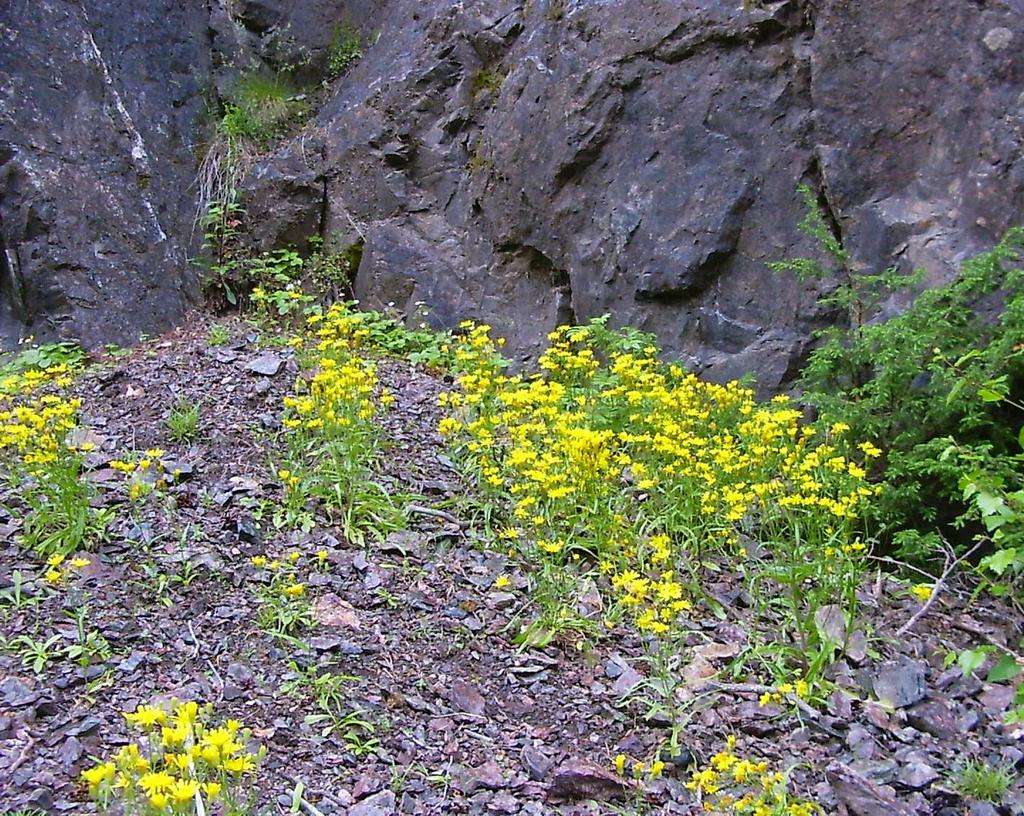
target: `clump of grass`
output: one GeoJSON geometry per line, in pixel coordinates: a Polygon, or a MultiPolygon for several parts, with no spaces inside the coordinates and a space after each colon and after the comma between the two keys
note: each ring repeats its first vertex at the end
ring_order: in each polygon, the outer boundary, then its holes
{"type": "Polygon", "coordinates": [[[305,100],[285,73],[262,70],[242,73],[228,95],[213,138],[207,146],[197,174],[198,198],[197,223],[213,205],[223,207],[234,202],[238,184],[254,161],[272,142],[285,134],[291,125],[301,118],[306,109],[305,100]]]}
{"type": "Polygon", "coordinates": [[[171,408],[166,421],[166,425],[171,439],[176,442],[182,442],[191,441],[197,438],[199,433],[200,403],[179,399],[171,408]]]}
{"type": "Polygon", "coordinates": [[[282,134],[291,122],[302,112],[303,106],[294,87],[285,74],[263,71],[242,74],[229,96],[229,101],[220,127],[229,139],[249,139],[263,147],[282,134]]]}
{"type": "Polygon", "coordinates": [[[991,765],[980,759],[973,759],[962,763],[955,768],[950,775],[950,782],[953,788],[966,798],[994,803],[1000,802],[1015,780],[1015,773],[1011,767],[1001,764],[991,765]]]}

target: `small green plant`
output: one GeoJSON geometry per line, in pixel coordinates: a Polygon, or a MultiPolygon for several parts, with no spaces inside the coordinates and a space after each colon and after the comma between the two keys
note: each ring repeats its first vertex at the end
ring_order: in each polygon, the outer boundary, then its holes
{"type": "Polygon", "coordinates": [[[80,667],[85,668],[97,662],[104,662],[112,656],[112,650],[109,643],[99,632],[87,628],[88,607],[87,603],[71,614],[76,624],[76,633],[74,642],[65,649],[65,658],[77,662],[80,667]]]}
{"type": "Polygon", "coordinates": [[[949,780],[951,786],[965,798],[998,804],[1017,778],[1017,775],[1012,767],[1004,764],[989,764],[979,759],[972,759],[961,763],[950,773],[949,780]]]}
{"type": "Polygon", "coordinates": [[[37,605],[48,597],[36,587],[32,595],[25,592],[25,578],[22,570],[14,570],[11,575],[11,587],[0,592],[0,608],[17,611],[37,605]]]}
{"type": "Polygon", "coordinates": [[[505,80],[505,74],[497,70],[480,68],[472,73],[470,84],[470,91],[473,99],[485,93],[498,94],[505,80]]]}
{"type": "MultiPolygon", "coordinates": [[[[1024,424],[1018,430],[1019,451],[1012,454],[1008,452],[994,459],[999,468],[993,467],[992,456],[971,446],[961,446],[952,436],[947,440],[949,445],[942,456],[958,463],[963,470],[959,483],[963,500],[968,509],[961,518],[979,523],[982,529],[974,538],[986,553],[977,563],[984,585],[995,595],[1010,595],[1021,592],[1019,578],[1024,572],[1024,475],[1018,479],[1007,475],[1014,472],[1024,474],[1024,424]]],[[[999,405],[1018,412],[1018,422],[1024,414],[1024,403],[1009,397],[1006,376],[983,383],[964,383],[985,403],[999,405]]],[[[957,370],[965,363],[962,359],[950,364],[957,370]]],[[[1016,354],[1024,354],[1022,347],[1016,354]]]]}
{"type": "Polygon", "coordinates": [[[294,636],[298,632],[309,628],[313,622],[313,609],[308,597],[306,585],[300,581],[294,560],[269,560],[264,556],[256,556],[251,559],[253,565],[259,569],[261,581],[257,590],[259,605],[257,616],[257,625],[270,635],[292,642],[301,643],[294,636]]]}
{"type": "Polygon", "coordinates": [[[173,606],[174,601],[170,594],[171,578],[168,574],[164,573],[157,564],[151,561],[146,561],[140,565],[145,577],[144,581],[139,582],[138,589],[148,598],[155,598],[165,607],[169,609],[173,606]]]}
{"type": "Polygon", "coordinates": [[[339,734],[350,750],[361,756],[377,744],[377,740],[371,738],[375,728],[360,709],[348,710],[348,699],[351,686],[359,682],[359,677],[320,671],[316,666],[303,669],[293,662],[289,665],[294,677],[282,684],[281,691],[285,696],[306,698],[316,703],[317,711],[304,717],[305,724],[319,729],[320,735],[324,737],[334,734],[339,734]]]}
{"type": "Polygon", "coordinates": [[[317,235],[308,240],[313,252],[305,264],[305,270],[312,284],[320,293],[325,306],[334,302],[351,291],[352,284],[362,259],[364,243],[360,240],[345,245],[336,238],[326,242],[317,235]]]}
{"type": "MultiPolygon", "coordinates": [[[[240,232],[244,211],[236,201],[233,187],[227,191],[217,193],[225,197],[221,200],[213,200],[207,205],[200,222],[203,229],[204,239],[203,245],[205,273],[203,281],[203,287],[207,297],[213,297],[232,307],[239,305],[239,294],[245,257],[239,246],[240,232]]],[[[220,183],[216,181],[209,181],[211,185],[220,183]]]]}
{"type": "Polygon", "coordinates": [[[37,640],[28,635],[17,636],[6,643],[6,649],[21,659],[23,665],[37,674],[42,674],[47,665],[59,656],[60,652],[58,645],[61,639],[56,633],[46,640],[37,640]]]}
{"type": "Polygon", "coordinates": [[[24,348],[5,361],[5,355],[0,355],[0,376],[35,371],[45,371],[60,368],[68,371],[80,368],[87,361],[87,354],[78,343],[70,341],[36,345],[31,345],[30,337],[24,348]]]}
{"type": "Polygon", "coordinates": [[[208,330],[207,341],[208,345],[212,347],[220,347],[226,345],[229,341],[231,336],[228,327],[222,324],[216,324],[208,330]]]}
{"type": "Polygon", "coordinates": [[[181,397],[171,408],[165,423],[172,441],[177,442],[188,442],[193,441],[199,436],[199,424],[201,404],[197,402],[191,402],[181,397]]]}
{"type": "Polygon", "coordinates": [[[334,81],[348,71],[363,55],[362,39],[359,30],[348,22],[342,22],[335,26],[328,52],[327,81],[334,81]]]}

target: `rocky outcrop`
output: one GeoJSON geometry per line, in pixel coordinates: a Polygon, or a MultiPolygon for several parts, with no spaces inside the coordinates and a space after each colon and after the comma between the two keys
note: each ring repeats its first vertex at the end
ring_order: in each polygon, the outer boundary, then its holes
{"type": "MultiPolygon", "coordinates": [[[[1015,2],[791,0],[726,4],[704,0],[515,0],[343,2],[240,0],[231,9],[155,10],[179,55],[153,54],[145,41],[129,52],[159,87],[122,97],[150,167],[140,171],[134,135],[112,94],[131,72],[96,57],[69,60],[70,47],[50,60],[81,65],[82,93],[50,91],[57,110],[71,111],[73,98],[102,120],[86,141],[70,139],[42,117],[17,114],[18,101],[45,87],[49,69],[15,68],[19,84],[0,105],[0,161],[32,182],[5,182],[0,203],[7,263],[5,292],[21,292],[14,311],[69,319],[64,330],[101,329],[98,315],[115,315],[117,297],[153,286],[149,303],[185,303],[185,261],[193,203],[182,153],[168,134],[196,119],[199,93],[159,81],[179,63],[219,88],[230,65],[253,60],[293,64],[307,83],[322,79],[335,25],[343,20],[358,27],[365,43],[361,60],[320,94],[323,104],[304,130],[254,166],[242,188],[255,245],[303,245],[311,235],[365,245],[354,288],[362,302],[417,314],[424,307],[438,326],[470,317],[495,324],[518,355],[531,354],[554,324],[602,315],[656,332],[668,349],[708,375],[724,379],[754,371],[766,391],[778,387],[798,366],[813,331],[837,317],[816,305],[817,292],[770,271],[767,262],[815,250],[795,229],[804,212],[795,186],[808,182],[859,269],[926,266],[932,282],[952,276],[961,258],[990,245],[1007,226],[1024,220],[1024,51],[1015,2]],[[83,168],[126,217],[74,218],[55,169],[70,164],[83,168]],[[82,281],[104,282],[94,310],[80,308],[82,281]],[[92,258],[88,235],[112,235],[92,258]]],[[[131,15],[118,2],[91,0],[89,14],[46,0],[23,14],[64,14],[79,37],[131,15]]],[[[52,20],[16,47],[54,38],[52,20]]],[[[99,53],[118,52],[110,32],[99,53]]]]}
{"type": "Polygon", "coordinates": [[[194,196],[187,190],[195,171],[196,120],[202,113],[201,84],[210,71],[205,22],[179,3],[164,0],[144,4],[120,1],[12,0],[0,9],[0,337],[9,344],[18,335],[78,337],[88,344],[137,342],[140,332],[170,327],[198,295],[187,261],[195,212],[194,196]]]}
{"type": "MultiPolygon", "coordinates": [[[[388,2],[360,21],[366,34],[380,38],[342,82],[311,128],[322,148],[305,167],[324,183],[324,201],[308,196],[309,213],[319,209],[319,232],[366,242],[355,293],[371,306],[392,302],[410,314],[425,302],[440,325],[470,316],[496,324],[520,353],[531,353],[554,323],[603,315],[656,332],[666,346],[712,376],[733,377],[755,370],[763,387],[773,389],[794,371],[814,330],[835,317],[816,306],[816,293],[770,271],[768,261],[815,251],[795,229],[804,212],[795,186],[804,181],[819,192],[822,205],[859,269],[926,266],[933,281],[950,277],[962,257],[985,247],[1024,213],[1024,163],[1021,159],[1024,72],[1018,12],[1009,3],[788,1],[750,5],[701,2],[499,2],[457,3],[388,2]]],[[[269,167],[297,160],[295,145],[264,162],[247,187],[268,241],[277,204],[290,196],[269,167]]],[[[286,209],[282,234],[298,220],[286,209]]]]}

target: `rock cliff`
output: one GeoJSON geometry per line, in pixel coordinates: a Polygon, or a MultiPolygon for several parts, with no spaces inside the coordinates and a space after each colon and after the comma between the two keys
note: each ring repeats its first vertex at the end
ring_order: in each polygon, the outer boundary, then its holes
{"type": "Polygon", "coordinates": [[[33,331],[115,341],[173,322],[196,296],[186,256],[195,251],[195,155],[209,127],[203,96],[215,99],[224,77],[240,65],[291,60],[303,82],[320,81],[335,24],[344,21],[358,28],[365,44],[360,62],[316,94],[321,103],[304,127],[254,165],[242,187],[251,235],[259,246],[298,245],[313,235],[365,243],[354,291],[368,305],[392,304],[411,315],[421,302],[440,326],[471,316],[495,324],[518,354],[529,354],[552,325],[602,315],[656,332],[667,348],[715,378],[755,371],[767,390],[793,373],[814,329],[836,318],[816,305],[816,292],[770,271],[767,262],[814,250],[795,228],[804,211],[795,185],[809,183],[858,268],[925,267],[932,282],[950,277],[961,258],[991,244],[1007,226],[1024,220],[1024,31],[1019,0],[929,0],[896,4],[883,0],[788,0],[747,4],[689,0],[519,0],[344,2],[237,0],[232,6],[15,0],[0,15],[5,48],[0,58],[0,239],[3,243],[0,324],[9,336],[28,320],[33,331]]]}

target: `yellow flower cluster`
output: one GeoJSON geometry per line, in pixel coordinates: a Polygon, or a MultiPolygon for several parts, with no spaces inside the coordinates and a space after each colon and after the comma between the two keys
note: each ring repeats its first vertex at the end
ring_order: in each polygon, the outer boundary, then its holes
{"type": "Polygon", "coordinates": [[[247,746],[251,734],[236,720],[229,720],[219,727],[210,727],[211,706],[200,707],[196,702],[172,701],[169,709],[159,706],[142,705],[124,715],[128,723],[147,736],[146,748],[135,741],[118,750],[111,758],[83,771],[81,777],[88,787],[91,796],[105,808],[115,801],[122,801],[127,807],[139,801],[156,813],[180,813],[198,800],[208,803],[222,799],[230,810],[242,800],[250,777],[257,769],[265,753],[263,749],[253,752],[247,746]]]}
{"type": "Polygon", "coordinates": [[[271,574],[271,587],[285,597],[295,598],[302,597],[307,593],[305,584],[297,580],[297,572],[294,565],[301,559],[301,553],[294,551],[288,555],[284,561],[277,559],[269,559],[262,555],[253,556],[250,561],[256,568],[268,570],[271,574]]]}
{"type": "Polygon", "coordinates": [[[377,382],[375,367],[371,361],[348,358],[338,362],[335,358],[326,356],[319,359],[319,369],[310,380],[299,386],[304,392],[285,397],[284,403],[290,414],[282,421],[285,427],[291,429],[302,429],[323,434],[336,433],[373,419],[376,409],[373,397],[377,382]]]}
{"type": "Polygon", "coordinates": [[[48,568],[44,575],[44,580],[49,584],[59,584],[68,576],[67,566],[77,570],[88,566],[92,562],[88,559],[83,557],[79,557],[72,559],[68,562],[64,553],[56,553],[47,558],[46,564],[48,568]]]}
{"type": "Polygon", "coordinates": [[[736,754],[736,737],[729,735],[725,749],[711,757],[707,765],[693,773],[686,787],[697,795],[705,812],[716,814],[734,814],[738,816],[813,816],[822,812],[820,806],[813,802],[800,800],[789,793],[786,775],[777,771],[771,771],[767,761],[753,761],[736,754]]]}
{"type": "Polygon", "coordinates": [[[800,698],[807,698],[811,691],[811,685],[805,678],[798,678],[792,683],[788,682],[782,683],[773,691],[764,692],[759,698],[759,706],[765,706],[775,703],[781,703],[784,695],[793,694],[800,698]]]}
{"type": "Polygon", "coordinates": [[[686,591],[682,584],[674,579],[673,570],[665,571],[652,580],[632,570],[627,570],[614,576],[611,582],[613,588],[619,592],[621,603],[633,610],[637,628],[642,632],[661,634],[668,632],[679,614],[692,608],[690,601],[684,597],[686,591]]]}
{"type": "Polygon", "coordinates": [[[154,448],[145,450],[141,455],[135,453],[131,458],[110,460],[109,465],[112,469],[124,474],[127,480],[129,498],[134,501],[144,498],[158,488],[171,485],[174,474],[169,474],[162,459],[165,454],[164,449],[154,448]]]}
{"type": "Polygon", "coordinates": [[[24,469],[34,475],[39,475],[49,465],[71,452],[66,442],[68,434],[76,425],[77,413],[81,406],[80,399],[67,399],[50,391],[69,385],[72,379],[71,369],[65,363],[44,369],[32,369],[0,376],[0,461],[5,461],[11,468],[24,469]]]}
{"type": "Polygon", "coordinates": [[[371,339],[371,332],[365,322],[370,318],[367,313],[352,310],[347,303],[335,303],[330,306],[326,313],[309,315],[306,322],[320,340],[320,351],[342,348],[353,350],[360,348],[371,339]]]}
{"type": "Polygon", "coordinates": [[[872,445],[855,446],[845,440],[846,425],[835,424],[819,436],[785,396],[760,405],[751,390],[735,382],[723,385],[705,382],[676,365],[661,363],[653,346],[603,347],[593,327],[561,327],[549,335],[550,346],[539,359],[540,372],[531,376],[505,374],[486,326],[463,325],[454,356],[460,367],[457,391],[441,395],[440,404],[449,410],[438,431],[463,448],[483,487],[512,500],[512,515],[532,556],[560,562],[565,552],[587,551],[599,559],[621,603],[630,609],[640,630],[662,635],[689,605],[676,571],[709,546],[738,545],[740,531],[766,530],[765,538],[785,535],[792,524],[819,529],[841,557],[857,558],[866,546],[845,536],[865,504],[878,491],[851,452],[869,458],[880,454],[872,445]]]}
{"type": "Polygon", "coordinates": [[[395,398],[386,393],[375,399],[379,384],[374,362],[352,356],[352,352],[370,333],[361,326],[362,314],[350,311],[344,304],[335,304],[323,315],[313,314],[306,321],[316,342],[317,359],[314,366],[316,373],[309,381],[301,380],[296,384],[296,394],[286,397],[284,403],[289,412],[283,421],[285,428],[312,431],[320,435],[343,434],[359,428],[375,418],[378,404],[385,407],[393,403],[395,398]]]}
{"type": "Polygon", "coordinates": [[[661,777],[666,766],[664,762],[660,760],[655,760],[648,764],[638,761],[630,761],[625,754],[620,753],[614,759],[614,766],[617,772],[620,776],[625,775],[628,767],[631,775],[638,780],[645,778],[655,779],[661,777]]]}

